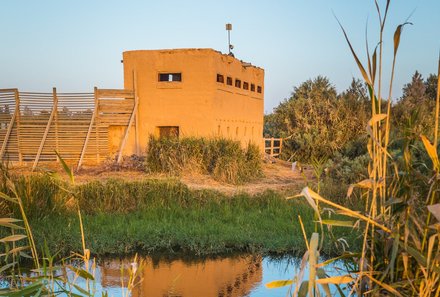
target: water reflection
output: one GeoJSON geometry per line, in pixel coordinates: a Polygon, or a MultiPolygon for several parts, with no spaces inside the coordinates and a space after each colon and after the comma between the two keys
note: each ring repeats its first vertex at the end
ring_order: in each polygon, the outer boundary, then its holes
{"type": "MultiPolygon", "coordinates": [[[[143,281],[133,292],[132,297],[150,296],[157,297],[189,297],[193,296],[220,297],[264,297],[268,296],[275,297],[285,297],[289,290],[289,286],[275,289],[268,289],[263,285],[275,280],[290,279],[298,272],[300,259],[288,256],[280,258],[263,257],[254,255],[240,255],[240,256],[206,259],[183,258],[173,259],[156,258],[146,257],[146,264],[142,275],[143,281]]],[[[103,260],[98,266],[96,273],[96,282],[97,296],[101,296],[100,291],[107,291],[110,296],[117,297],[121,296],[121,267],[129,267],[131,259],[121,260],[103,260]]],[[[338,261],[326,267],[326,272],[332,276],[345,274],[344,262],[338,261]]],[[[308,267],[305,271],[305,280],[308,275],[308,267]]],[[[128,280],[127,275],[123,280],[126,285],[128,280]]],[[[331,286],[331,291],[335,293],[335,288],[331,286]]],[[[343,290],[348,293],[348,289],[343,290]]]]}
{"type": "MultiPolygon", "coordinates": [[[[214,297],[227,296],[236,297],[249,296],[254,289],[261,284],[263,276],[262,257],[253,255],[214,259],[192,260],[177,259],[175,260],[155,260],[151,258],[147,258],[143,274],[143,281],[133,292],[132,297],[148,296],[157,297],[216,296],[214,297]]],[[[98,272],[101,285],[104,289],[113,287],[116,288],[121,286],[121,265],[126,266],[130,266],[130,260],[120,260],[104,261],[100,266],[98,272]]],[[[127,284],[128,275],[124,281],[127,284]]]]}

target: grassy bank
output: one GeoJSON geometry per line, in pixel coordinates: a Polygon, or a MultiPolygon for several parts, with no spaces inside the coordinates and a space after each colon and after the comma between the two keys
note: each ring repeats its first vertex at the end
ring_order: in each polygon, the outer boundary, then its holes
{"type": "MultiPolygon", "coordinates": [[[[179,252],[208,255],[239,251],[301,254],[306,248],[297,215],[302,217],[308,235],[314,230],[313,211],[301,201],[287,201],[279,194],[269,191],[253,196],[242,194],[230,197],[212,190],[197,191],[189,189],[177,180],[156,180],[130,181],[121,180],[93,181],[85,184],[73,186],[45,175],[35,175],[26,178],[20,177],[14,180],[29,218],[37,246],[42,246],[46,242],[52,253],[57,252],[64,254],[81,249],[80,229],[76,208],[77,201],[82,211],[87,245],[93,254],[99,255],[110,254],[117,255],[136,252],[179,252]]],[[[18,217],[18,210],[14,206],[3,204],[3,212],[12,212],[12,216],[18,217]]],[[[335,248],[330,242],[324,249],[324,253],[331,253],[335,248]]],[[[338,238],[342,235],[342,231],[350,233],[350,229],[337,230],[338,238]]],[[[349,241],[354,241],[354,234],[349,234],[349,241]]]]}

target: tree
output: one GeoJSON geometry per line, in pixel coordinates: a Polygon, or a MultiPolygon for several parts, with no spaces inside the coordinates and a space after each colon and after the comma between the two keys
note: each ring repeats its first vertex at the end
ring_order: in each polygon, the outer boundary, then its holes
{"type": "Polygon", "coordinates": [[[434,74],[430,74],[426,80],[425,83],[425,95],[428,100],[436,101],[437,90],[437,86],[438,76],[434,74]]]}
{"type": "Polygon", "coordinates": [[[339,105],[338,110],[340,114],[341,118],[340,120],[345,123],[346,127],[347,139],[344,140],[343,151],[344,155],[352,159],[366,153],[367,141],[367,134],[365,134],[367,123],[371,117],[371,106],[366,84],[360,80],[353,78],[349,88],[342,93],[339,97],[339,105]]]}
{"type": "Polygon", "coordinates": [[[392,119],[395,127],[394,132],[398,139],[406,139],[406,141],[418,139],[420,134],[431,135],[433,127],[433,114],[435,99],[431,94],[435,91],[432,86],[433,75],[429,76],[429,80],[424,81],[422,76],[417,70],[413,76],[411,82],[405,85],[403,89],[403,94],[399,101],[393,106],[392,119]]]}
{"type": "Polygon", "coordinates": [[[413,75],[411,83],[406,84],[403,89],[403,94],[402,99],[409,105],[413,107],[416,105],[423,103],[425,99],[425,95],[426,87],[421,74],[417,71],[413,75]]]}
{"type": "Polygon", "coordinates": [[[286,138],[283,144],[283,154],[285,158],[293,157],[302,161],[308,161],[313,157],[328,157],[341,150],[351,141],[363,132],[368,118],[365,105],[368,99],[365,88],[359,81],[353,81],[351,87],[339,97],[334,87],[326,77],[319,76],[312,80],[308,80],[295,88],[290,98],[286,99],[275,108],[273,113],[265,116],[265,131],[273,136],[286,138]]]}

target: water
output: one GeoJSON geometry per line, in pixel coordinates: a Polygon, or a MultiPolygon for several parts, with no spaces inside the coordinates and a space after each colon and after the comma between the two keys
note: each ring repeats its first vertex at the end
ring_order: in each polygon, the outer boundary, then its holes
{"type": "MultiPolygon", "coordinates": [[[[277,259],[252,255],[241,255],[232,257],[209,259],[154,259],[150,257],[145,257],[145,267],[142,274],[143,280],[132,292],[133,297],[143,296],[162,297],[178,297],[201,296],[211,297],[228,296],[241,297],[245,296],[254,297],[272,296],[277,297],[285,297],[289,287],[273,289],[266,289],[265,284],[274,280],[291,279],[299,267],[299,260],[291,257],[277,259]]],[[[101,291],[107,291],[110,296],[118,297],[122,296],[121,281],[128,282],[128,276],[121,278],[121,267],[130,267],[130,260],[111,259],[102,261],[98,266],[95,272],[97,296],[101,296],[101,291]]],[[[328,274],[333,275],[338,274],[336,263],[328,274]]]]}

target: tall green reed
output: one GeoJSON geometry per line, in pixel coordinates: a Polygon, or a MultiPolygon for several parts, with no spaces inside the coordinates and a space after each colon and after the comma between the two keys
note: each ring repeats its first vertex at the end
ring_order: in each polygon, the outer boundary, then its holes
{"type": "MultiPolygon", "coordinates": [[[[411,179],[410,150],[405,151],[406,168],[400,168],[389,151],[391,123],[391,100],[397,55],[403,27],[411,23],[405,22],[396,27],[393,38],[393,55],[388,94],[385,103],[382,97],[383,77],[383,35],[391,1],[387,0],[384,9],[375,1],[379,22],[379,42],[370,57],[367,39],[367,67],[364,66],[358,57],[343,26],[338,21],[351,52],[364,80],[368,87],[370,95],[372,115],[367,127],[369,137],[368,150],[370,161],[368,168],[369,177],[350,186],[347,197],[354,191],[361,191],[365,207],[363,211],[355,211],[324,198],[318,193],[308,188],[303,189],[302,194],[290,198],[305,197],[317,215],[321,233],[324,233],[323,225],[348,226],[360,226],[363,231],[361,254],[344,254],[337,259],[343,258],[353,263],[357,269],[338,277],[325,277],[325,284],[346,284],[350,289],[350,294],[355,293],[360,296],[440,296],[440,205],[439,201],[440,179],[440,164],[437,151],[438,141],[440,78],[440,58],[439,56],[438,79],[436,105],[432,143],[426,135],[420,135],[420,139],[432,163],[424,165],[431,169],[427,175],[418,172],[420,179],[411,179]],[[320,217],[324,206],[333,208],[336,212],[345,216],[345,220],[326,222],[320,217]]],[[[324,286],[318,287],[316,256],[310,256],[316,253],[316,245],[309,244],[309,251],[304,255],[302,267],[296,279],[287,283],[269,283],[268,287],[297,284],[292,296],[319,296],[320,292],[326,296],[332,296],[324,286]],[[316,272],[310,274],[308,281],[300,281],[306,261],[310,262],[308,267],[316,272]]],[[[311,241],[317,241],[318,233],[313,233],[311,241]]],[[[326,265],[333,260],[322,262],[319,267],[326,265]]],[[[339,295],[344,295],[338,288],[339,295]]]]}
{"type": "MultiPolygon", "coordinates": [[[[55,263],[56,254],[51,254],[46,243],[42,248],[43,258],[39,257],[29,221],[27,217],[21,194],[31,196],[34,189],[30,187],[31,183],[25,182],[21,178],[21,183],[16,184],[11,178],[6,167],[2,163],[1,167],[3,190],[7,190],[8,193],[0,192],[1,203],[18,205],[20,219],[9,217],[0,218],[0,227],[6,228],[2,233],[8,233],[7,229],[12,234],[0,239],[4,246],[4,253],[0,255],[0,272],[7,283],[6,287],[0,289],[0,296],[18,297],[23,296],[95,296],[96,292],[95,284],[95,276],[96,264],[94,259],[90,257],[90,250],[86,247],[85,234],[80,207],[74,194],[66,184],[55,182],[54,185],[59,186],[64,193],[76,202],[80,231],[80,237],[83,249],[82,253],[72,252],[70,256],[63,258],[55,263]],[[33,267],[22,266],[23,262],[27,258],[33,260],[33,267]],[[25,252],[31,250],[31,257],[25,252]],[[22,241],[28,240],[28,246],[22,241]]],[[[143,264],[135,256],[132,268],[128,268],[129,282],[126,288],[122,282],[122,296],[128,296],[132,290],[139,282],[143,264]]],[[[70,187],[74,185],[73,171],[67,166],[62,157],[58,155],[60,161],[69,178],[70,187]]],[[[104,291],[101,296],[109,296],[104,291]]],[[[10,210],[15,207],[5,207],[10,210]]]]}

